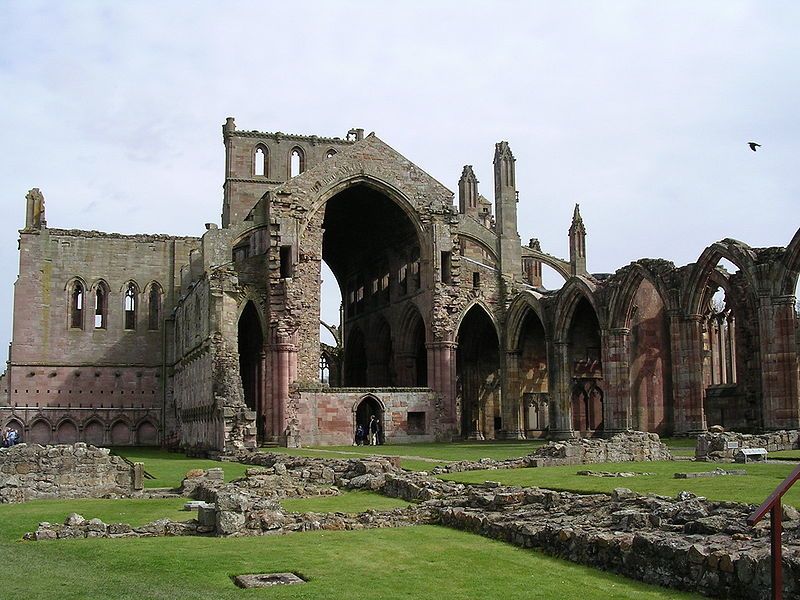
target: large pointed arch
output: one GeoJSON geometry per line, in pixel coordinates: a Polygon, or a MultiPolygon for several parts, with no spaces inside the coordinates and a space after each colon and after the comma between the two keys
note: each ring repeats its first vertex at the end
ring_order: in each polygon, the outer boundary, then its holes
{"type": "Polygon", "coordinates": [[[779,286],[779,290],[782,295],[794,295],[798,282],[798,274],[800,274],[800,228],[798,230],[786,248],[781,265],[782,269],[778,276],[779,286]]]}
{"type": "Polygon", "coordinates": [[[506,351],[513,351],[519,347],[519,341],[522,327],[525,319],[531,310],[538,318],[544,327],[545,334],[549,333],[545,316],[545,312],[541,304],[540,296],[530,291],[523,291],[515,297],[511,304],[507,313],[505,331],[506,351]]]}
{"type": "Polygon", "coordinates": [[[656,290],[666,309],[674,309],[671,296],[666,288],[660,275],[675,268],[674,264],[666,261],[658,261],[659,265],[657,268],[637,262],[632,263],[624,268],[624,274],[621,283],[616,286],[608,304],[608,319],[610,328],[630,328],[634,305],[634,299],[643,281],[648,281],[656,290]]]}
{"type": "Polygon", "coordinates": [[[750,296],[757,297],[759,288],[755,274],[755,255],[753,251],[747,244],[731,239],[726,239],[715,243],[706,248],[695,263],[690,274],[684,301],[687,314],[700,314],[709,278],[716,268],[720,260],[724,258],[737,266],[745,278],[750,296]]]}
{"type": "Polygon", "coordinates": [[[554,340],[567,341],[575,309],[582,298],[590,304],[594,311],[601,329],[605,326],[604,316],[595,297],[595,286],[583,277],[571,277],[558,293],[554,319],[553,334],[554,340]]]}

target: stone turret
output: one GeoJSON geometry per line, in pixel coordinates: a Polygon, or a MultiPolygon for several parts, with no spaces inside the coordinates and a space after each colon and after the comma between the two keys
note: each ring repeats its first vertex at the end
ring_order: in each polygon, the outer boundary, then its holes
{"type": "Polygon", "coordinates": [[[46,227],[45,210],[45,203],[44,196],[38,188],[32,188],[26,196],[26,217],[25,230],[38,230],[46,227]]]}
{"type": "Polygon", "coordinates": [[[461,177],[458,183],[459,199],[459,213],[466,214],[477,218],[479,210],[478,203],[478,181],[471,165],[464,165],[461,177]]]}
{"type": "Polygon", "coordinates": [[[586,232],[584,224],[580,213],[579,204],[576,203],[574,210],[572,222],[569,232],[570,263],[572,276],[587,274],[586,261],[586,246],[585,242],[586,232]]]}
{"type": "Polygon", "coordinates": [[[502,141],[496,144],[494,162],[496,229],[500,242],[500,266],[502,274],[515,278],[520,278],[522,274],[521,253],[521,244],[517,229],[517,193],[515,185],[515,160],[507,141],[502,141]]]}

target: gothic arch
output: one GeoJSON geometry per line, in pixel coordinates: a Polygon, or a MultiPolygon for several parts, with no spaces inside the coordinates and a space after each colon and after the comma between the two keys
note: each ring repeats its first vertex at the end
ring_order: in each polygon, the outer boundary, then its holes
{"type": "Polygon", "coordinates": [[[781,269],[778,277],[779,291],[781,295],[794,295],[798,280],[798,274],[800,274],[800,230],[799,228],[785,250],[783,259],[780,265],[781,269]]]}
{"type": "Polygon", "coordinates": [[[78,441],[80,435],[77,423],[72,419],[68,417],[65,417],[60,420],[56,426],[55,435],[57,443],[73,443],[78,441]]]}
{"type": "Polygon", "coordinates": [[[568,339],[575,309],[581,299],[586,299],[593,309],[601,330],[605,327],[605,321],[603,313],[598,305],[594,292],[594,286],[582,277],[571,277],[558,293],[558,298],[555,310],[553,339],[561,341],[568,339]]]}
{"type": "Polygon", "coordinates": [[[334,197],[352,187],[362,185],[380,193],[384,195],[396,204],[403,212],[413,226],[420,247],[421,259],[427,261],[432,259],[432,247],[428,242],[429,236],[422,235],[424,230],[416,206],[403,192],[389,183],[370,175],[359,174],[340,180],[320,193],[309,207],[304,229],[299,236],[301,247],[304,242],[305,234],[308,230],[309,224],[319,221],[320,225],[325,214],[321,209],[334,197]]]}
{"type": "Polygon", "coordinates": [[[30,424],[28,430],[29,441],[32,443],[47,444],[51,443],[52,439],[53,429],[51,422],[43,416],[40,416],[35,418],[30,424]]]}
{"type": "Polygon", "coordinates": [[[547,335],[548,331],[547,322],[545,318],[545,313],[537,296],[528,291],[522,291],[512,302],[507,313],[506,324],[506,350],[512,351],[518,348],[523,325],[526,317],[530,310],[536,315],[542,324],[547,335]]]}
{"type": "Polygon", "coordinates": [[[252,151],[252,167],[251,171],[254,177],[269,177],[270,168],[270,156],[268,147],[263,143],[259,142],[254,147],[252,151]],[[258,153],[259,149],[263,153],[260,157],[258,153]],[[258,165],[260,161],[262,164],[258,165]]]}
{"type": "Polygon", "coordinates": [[[266,318],[262,312],[261,305],[258,298],[253,297],[251,294],[247,294],[237,307],[237,313],[236,322],[238,323],[241,319],[244,312],[248,304],[252,304],[261,327],[261,332],[264,340],[269,339],[269,328],[266,318]]]}
{"type": "Polygon", "coordinates": [[[462,323],[464,319],[471,309],[477,306],[485,312],[492,324],[499,343],[502,339],[501,335],[502,329],[495,316],[486,303],[480,299],[474,299],[466,305],[459,314],[454,324],[453,330],[456,336],[461,327],[462,323]]]}
{"type": "Polygon", "coordinates": [[[630,328],[633,313],[634,299],[642,281],[648,281],[656,290],[666,309],[674,308],[671,304],[671,298],[658,273],[637,262],[629,265],[621,283],[615,290],[610,300],[608,308],[609,328],[630,328]]]}
{"type": "Polygon", "coordinates": [[[153,418],[149,416],[145,416],[136,423],[135,430],[135,441],[136,445],[153,445],[158,443],[158,427],[153,418]]]}
{"type": "Polygon", "coordinates": [[[685,307],[687,314],[700,314],[709,278],[716,269],[720,259],[724,258],[737,266],[746,279],[750,297],[757,297],[759,288],[755,274],[754,252],[747,244],[731,239],[726,239],[711,245],[705,249],[692,269],[686,289],[685,307]]]}
{"type": "Polygon", "coordinates": [[[82,428],[83,433],[82,438],[85,443],[100,446],[105,443],[105,425],[99,417],[95,415],[92,415],[83,423],[82,428]]]}
{"type": "Polygon", "coordinates": [[[128,419],[124,417],[119,417],[112,422],[109,431],[109,440],[112,445],[129,445],[131,438],[131,425],[128,419]]]}

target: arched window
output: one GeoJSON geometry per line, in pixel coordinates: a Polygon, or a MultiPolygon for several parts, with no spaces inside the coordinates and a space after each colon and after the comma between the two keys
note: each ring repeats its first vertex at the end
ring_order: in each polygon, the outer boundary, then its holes
{"type": "Polygon", "coordinates": [[[75,328],[83,329],[83,311],[85,292],[83,284],[77,280],[73,285],[70,297],[70,327],[75,328]]]}
{"type": "Polygon", "coordinates": [[[305,158],[303,150],[298,147],[292,149],[290,156],[290,163],[289,165],[290,169],[289,176],[294,177],[304,172],[305,170],[305,158]]]}
{"type": "Polygon", "coordinates": [[[96,285],[95,294],[95,298],[94,325],[95,329],[107,329],[108,289],[104,282],[100,282],[96,285]]]}
{"type": "Polygon", "coordinates": [[[260,144],[259,144],[254,151],[253,164],[253,174],[256,176],[268,176],[269,172],[268,151],[266,147],[260,144]]]}
{"type": "Polygon", "coordinates": [[[328,150],[325,156],[326,159],[332,158],[337,153],[336,150],[335,150],[331,148],[331,149],[328,150]]]}
{"type": "Polygon", "coordinates": [[[150,288],[148,300],[148,330],[158,330],[160,326],[161,314],[161,303],[162,291],[160,285],[157,283],[153,282],[150,288]]]}
{"type": "Polygon", "coordinates": [[[126,286],[124,300],[124,329],[129,330],[134,330],[136,327],[137,294],[136,286],[133,282],[129,282],[126,286]]]}
{"type": "Polygon", "coordinates": [[[320,354],[319,368],[320,378],[320,383],[330,383],[330,368],[329,364],[328,359],[325,354],[320,354]]]}

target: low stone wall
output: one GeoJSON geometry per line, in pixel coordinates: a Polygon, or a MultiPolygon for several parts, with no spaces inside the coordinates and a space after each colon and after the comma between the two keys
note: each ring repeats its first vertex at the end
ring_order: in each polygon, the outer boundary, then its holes
{"type": "Polygon", "coordinates": [[[111,455],[109,450],[80,443],[64,445],[45,446],[24,443],[8,448],[0,449],[0,503],[25,502],[33,499],[54,498],[74,498],[128,496],[136,489],[141,489],[141,466],[137,475],[133,466],[120,457],[111,455]]]}
{"type": "Polygon", "coordinates": [[[661,442],[658,434],[635,431],[630,431],[617,434],[608,439],[596,438],[581,438],[563,441],[551,442],[525,457],[498,461],[488,458],[473,462],[463,461],[437,467],[432,470],[436,474],[488,469],[502,469],[586,464],[610,462],[652,461],[673,460],[669,447],[661,442]]]}
{"type": "Polygon", "coordinates": [[[733,460],[735,454],[739,449],[748,448],[764,448],[769,452],[796,449],[800,448],[800,430],[783,430],[759,434],[746,434],[734,432],[707,432],[698,435],[695,453],[696,460],[733,460]]]}

